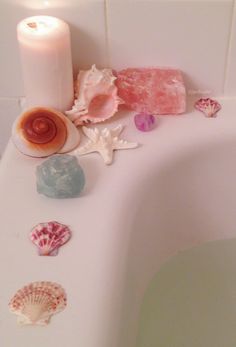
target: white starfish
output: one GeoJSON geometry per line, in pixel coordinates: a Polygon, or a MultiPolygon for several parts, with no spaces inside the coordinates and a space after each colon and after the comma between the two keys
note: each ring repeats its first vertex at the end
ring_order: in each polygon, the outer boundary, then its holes
{"type": "Polygon", "coordinates": [[[130,149],[138,147],[138,143],[131,143],[119,138],[119,136],[123,129],[123,125],[119,125],[112,129],[104,128],[100,131],[97,127],[93,129],[85,127],[86,126],[82,127],[84,133],[89,139],[87,143],[73,152],[76,154],[82,155],[94,152],[99,152],[102,157],[107,165],[111,164],[113,160],[113,151],[121,149],[130,149]]]}

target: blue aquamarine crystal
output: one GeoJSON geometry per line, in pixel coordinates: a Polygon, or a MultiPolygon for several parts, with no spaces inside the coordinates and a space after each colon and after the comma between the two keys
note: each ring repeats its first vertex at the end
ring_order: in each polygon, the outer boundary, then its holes
{"type": "Polygon", "coordinates": [[[55,155],[49,158],[36,168],[37,184],[37,192],[51,198],[61,199],[62,198],[71,198],[78,197],[83,189],[85,184],[85,178],[84,173],[82,169],[78,163],[77,158],[73,156],[65,154],[66,155],[55,155]]]}

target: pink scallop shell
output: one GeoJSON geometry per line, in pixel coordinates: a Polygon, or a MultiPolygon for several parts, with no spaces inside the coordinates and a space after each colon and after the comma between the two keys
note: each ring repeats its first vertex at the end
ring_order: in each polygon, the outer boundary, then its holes
{"type": "Polygon", "coordinates": [[[221,108],[221,106],[217,101],[210,98],[200,98],[195,104],[195,108],[200,111],[204,113],[206,117],[215,117],[217,113],[221,108]]]}
{"type": "Polygon", "coordinates": [[[66,298],[66,294],[63,288],[59,284],[45,281],[46,282],[37,282],[31,283],[25,286],[19,290],[17,292],[11,300],[9,306],[10,311],[18,316],[17,323],[21,325],[45,325],[49,323],[51,316],[63,310],[66,306],[67,299],[66,298]]]}
{"type": "Polygon", "coordinates": [[[40,223],[34,227],[31,231],[30,236],[31,241],[37,246],[38,250],[38,254],[41,256],[57,256],[59,248],[69,240],[71,236],[71,232],[68,226],[59,223],[55,221],[45,223],[40,223]]]}

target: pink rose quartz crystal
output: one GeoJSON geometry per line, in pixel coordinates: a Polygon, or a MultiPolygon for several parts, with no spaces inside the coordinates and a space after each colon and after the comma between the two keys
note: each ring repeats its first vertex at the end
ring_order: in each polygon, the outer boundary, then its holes
{"type": "Polygon", "coordinates": [[[117,77],[116,84],[118,88],[118,95],[124,102],[127,107],[140,113],[155,114],[181,114],[185,112],[186,108],[186,91],[181,71],[179,70],[168,68],[128,68],[117,73],[117,77]]]}

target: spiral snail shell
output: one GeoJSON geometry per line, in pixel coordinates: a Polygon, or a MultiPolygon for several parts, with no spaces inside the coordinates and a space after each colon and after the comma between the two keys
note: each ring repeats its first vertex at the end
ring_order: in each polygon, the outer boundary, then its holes
{"type": "Polygon", "coordinates": [[[60,112],[53,109],[41,107],[35,107],[24,112],[18,117],[13,125],[12,132],[12,138],[13,142],[19,150],[21,152],[26,155],[34,157],[46,157],[58,152],[63,153],[70,151],[78,145],[80,139],[78,131],[71,121],[60,112]]]}

